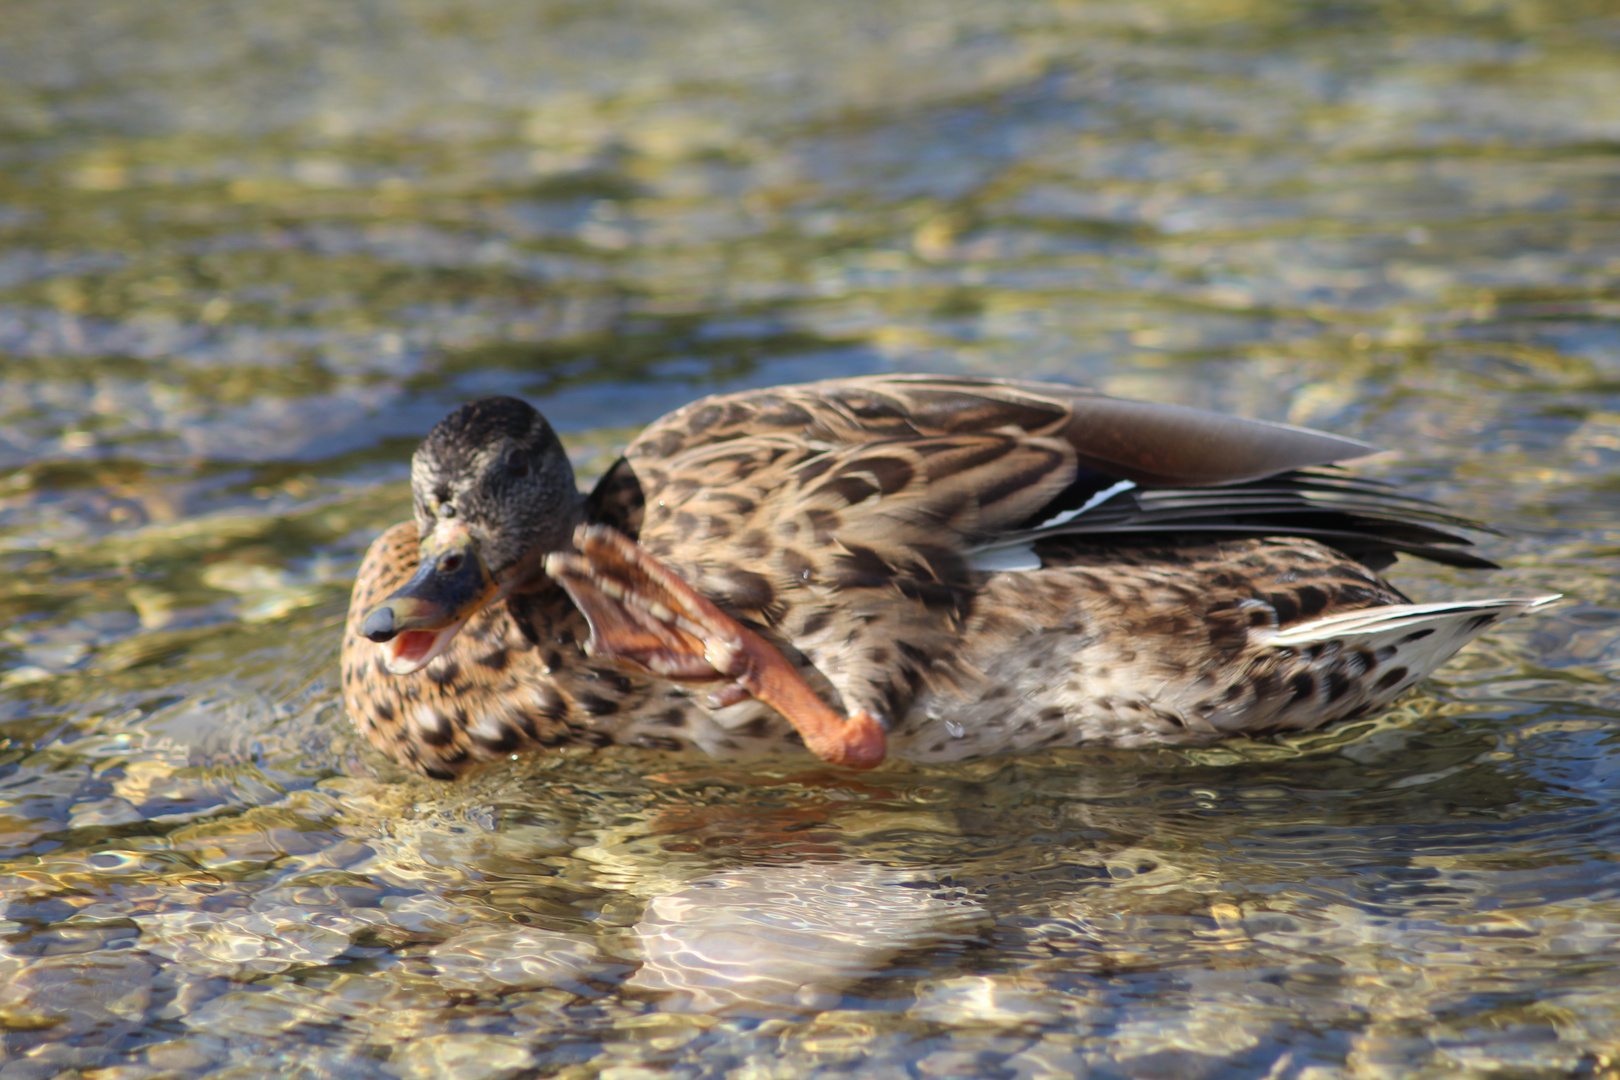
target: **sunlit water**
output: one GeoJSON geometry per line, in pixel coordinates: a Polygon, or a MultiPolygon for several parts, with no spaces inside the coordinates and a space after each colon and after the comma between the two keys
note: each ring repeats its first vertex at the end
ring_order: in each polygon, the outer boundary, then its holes
{"type": "Polygon", "coordinates": [[[5,5],[0,55],[0,831],[5,853],[0,951],[0,1079],[295,1076],[378,1077],[1398,1077],[1611,1075],[1620,1056],[1620,689],[1620,18],[1581,0],[1398,5],[1211,0],[852,3],[286,3],[62,0],[5,5]],[[413,440],[455,403],[486,391],[526,394],[564,431],[583,471],[599,470],[639,423],[711,390],[877,371],[958,371],[1043,378],[1327,428],[1392,448],[1366,469],[1501,527],[1492,575],[1404,564],[1393,575],[1418,598],[1564,591],[1558,611],[1499,628],[1384,716],[1307,737],[1178,753],[1067,752],[938,768],[894,764],[858,778],[799,758],[742,766],[640,752],[570,752],[491,767],[454,786],[407,778],[359,744],[337,700],[335,649],[350,576],[369,538],[407,512],[406,462],[413,440]]]}

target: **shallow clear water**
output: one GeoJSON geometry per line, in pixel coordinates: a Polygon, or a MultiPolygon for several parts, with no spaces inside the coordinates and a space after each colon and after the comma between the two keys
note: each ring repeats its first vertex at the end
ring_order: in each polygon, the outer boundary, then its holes
{"type": "Polygon", "coordinates": [[[0,53],[0,837],[0,1077],[666,1077],[1612,1076],[1620,1062],[1620,625],[1620,20],[1600,2],[1285,3],[1266,0],[762,2],[213,4],[63,0],[7,4],[0,53]],[[646,752],[570,752],[493,767],[453,786],[405,778],[352,735],[337,697],[336,647],[349,579],[369,538],[406,512],[409,448],[455,402],[492,390],[530,396],[566,434],[584,473],[601,468],[641,422],[715,389],[878,371],[960,371],[1041,378],[1328,428],[1391,448],[1365,468],[1501,527],[1491,575],[1403,563],[1392,576],[1418,598],[1564,591],[1568,604],[1493,632],[1386,715],[1321,734],[1178,753],[1071,752],[852,776],[797,759],[742,766],[646,752]]]}

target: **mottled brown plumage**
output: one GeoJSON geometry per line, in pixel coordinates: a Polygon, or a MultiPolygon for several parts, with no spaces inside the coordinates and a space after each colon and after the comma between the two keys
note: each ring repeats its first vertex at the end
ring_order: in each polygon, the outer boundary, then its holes
{"type": "Polygon", "coordinates": [[[794,744],[796,725],[823,757],[862,766],[888,754],[925,761],[1084,742],[1124,746],[1211,741],[1224,735],[1310,728],[1383,706],[1490,623],[1538,604],[1530,599],[1415,607],[1373,572],[1400,550],[1461,565],[1483,565],[1447,527],[1463,524],[1376,484],[1318,468],[1371,449],[1327,434],[1118,399],[1068,387],[955,378],[891,377],[835,381],[703,399],[649,426],[587,499],[580,497],[545,421],[512,399],[487,399],[457,412],[431,435],[413,464],[418,522],[392,528],[369,551],[356,586],[342,652],[349,712],[374,745],[429,775],[452,776],[467,761],[568,742],[697,747],[722,756],[794,744]],[[1358,610],[1368,618],[1321,635],[1312,628],[1358,610]]]}

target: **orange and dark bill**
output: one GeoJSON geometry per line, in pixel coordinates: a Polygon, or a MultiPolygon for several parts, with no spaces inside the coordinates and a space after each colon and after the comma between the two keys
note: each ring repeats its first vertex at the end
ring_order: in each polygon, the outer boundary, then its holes
{"type": "Polygon", "coordinates": [[[468,619],[498,595],[500,588],[485,566],[465,528],[458,524],[438,528],[422,541],[419,567],[415,575],[368,614],[361,629],[365,637],[382,645],[388,672],[398,675],[413,673],[443,652],[468,619]]]}

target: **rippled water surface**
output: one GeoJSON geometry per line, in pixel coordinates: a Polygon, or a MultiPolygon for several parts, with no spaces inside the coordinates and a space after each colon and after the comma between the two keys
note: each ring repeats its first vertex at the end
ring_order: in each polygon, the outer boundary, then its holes
{"type": "Polygon", "coordinates": [[[379,1077],[1510,1077],[1613,1076],[1620,1059],[1620,689],[1620,17],[1597,0],[1283,3],[1279,0],[371,2],[7,2],[0,57],[0,879],[0,1078],[379,1077]],[[408,778],[361,745],[338,702],[336,650],[348,584],[366,543],[407,511],[406,461],[415,437],[470,394],[520,393],[544,407],[589,475],[645,420],[714,390],[880,370],[1016,374],[1328,428],[1391,448],[1365,468],[1501,527],[1490,575],[1405,563],[1392,576],[1418,598],[1564,591],[1559,610],[1498,628],[1384,716],[1313,736],[1174,753],[1073,752],[854,776],[799,758],[742,766],[647,752],[568,752],[492,767],[452,786],[408,778]]]}

